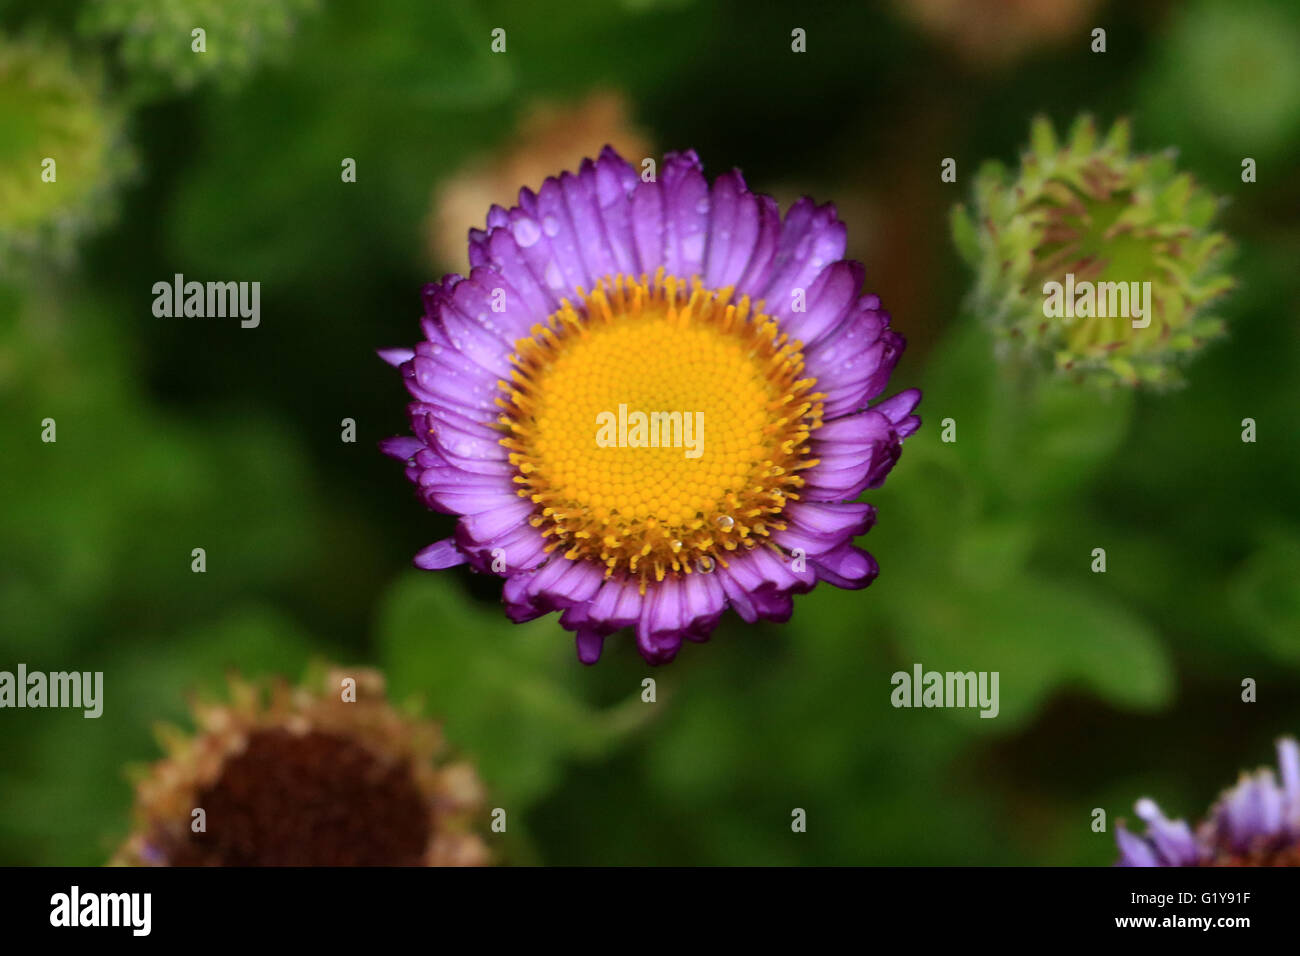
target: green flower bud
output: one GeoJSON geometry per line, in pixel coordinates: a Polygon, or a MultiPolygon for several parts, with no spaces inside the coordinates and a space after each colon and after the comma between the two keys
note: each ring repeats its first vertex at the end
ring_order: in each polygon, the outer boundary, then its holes
{"type": "Polygon", "coordinates": [[[283,55],[300,19],[317,8],[317,0],[101,0],[86,7],[81,26],[88,35],[118,38],[121,60],[133,73],[136,92],[148,96],[171,88],[187,91],[204,79],[215,78],[228,88],[234,87],[264,61],[283,55]]]}
{"type": "Polygon", "coordinates": [[[93,225],[99,224],[110,215],[112,186],[133,167],[130,155],[122,140],[122,116],[101,99],[98,73],[82,64],[74,71],[65,49],[32,39],[16,40],[0,37],[0,269],[13,266],[19,256],[35,254],[63,257],[71,251],[73,240],[93,225]]]}
{"type": "Polygon", "coordinates": [[[1235,282],[1218,268],[1229,245],[1225,235],[1209,230],[1220,202],[1176,171],[1173,152],[1132,155],[1127,121],[1117,122],[1102,141],[1090,116],[1077,119],[1065,144],[1059,143],[1050,121],[1040,117],[1032,123],[1030,146],[1014,179],[999,163],[987,163],[977,174],[972,207],[956,206],[951,220],[958,251],[977,270],[971,306],[995,331],[1002,351],[1048,360],[1061,373],[1099,385],[1171,384],[1179,380],[1178,362],[1224,331],[1222,321],[1207,311],[1235,282]]]}

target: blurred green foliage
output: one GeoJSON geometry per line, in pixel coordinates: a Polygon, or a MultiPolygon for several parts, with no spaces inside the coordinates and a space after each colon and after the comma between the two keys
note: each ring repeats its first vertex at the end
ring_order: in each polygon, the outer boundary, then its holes
{"type": "Polygon", "coordinates": [[[235,87],[246,75],[272,58],[282,59],[298,20],[316,9],[316,0],[96,0],[83,6],[80,27],[88,36],[112,39],[119,47],[118,53],[130,72],[132,93],[143,98],[174,89],[189,90],[204,78],[211,78],[229,88],[235,87]]]}
{"type": "Polygon", "coordinates": [[[885,5],[791,12],[734,2],[564,4],[334,0],[274,31],[270,59],[210,28],[203,71],[156,35],[124,44],[88,28],[133,4],[0,2],[4,35],[52,35],[105,67],[108,109],[127,104],[140,178],[118,188],[119,219],[82,244],[75,265],[35,262],[0,285],[0,668],[104,670],[106,709],[98,721],[67,711],[0,712],[0,863],[101,863],[129,823],[125,765],[155,757],[150,726],[182,717],[189,690],[220,685],[225,668],[296,675],[314,657],[382,666],[397,697],[419,697],[512,815],[507,859],[555,863],[1106,864],[1114,858],[1112,834],[1090,831],[1092,807],[1123,816],[1144,792],[1175,813],[1198,814],[1237,769],[1267,759],[1271,737],[1300,730],[1300,441],[1300,326],[1296,321],[1300,188],[1285,161],[1300,123],[1293,63],[1274,49],[1298,21],[1287,3],[1106,4],[1094,18],[1109,31],[1109,53],[1090,54],[1087,33],[995,66],[968,63],[885,5]],[[460,570],[433,575],[409,571],[409,557],[451,526],[423,510],[374,441],[404,430],[404,389],[372,350],[416,340],[420,286],[444,267],[425,253],[431,192],[468,162],[508,149],[533,102],[569,102],[600,88],[621,91],[662,148],[698,148],[712,174],[740,164],[756,189],[838,201],[869,280],[912,343],[891,388],[924,387],[924,421],[884,488],[868,493],[881,518],[865,540],[883,571],[867,592],[817,591],[798,599],[791,623],[748,627],[733,618],[667,668],[647,669],[625,634],[611,638],[599,666],[580,667],[570,637],[551,619],[514,627],[500,613],[494,583],[460,570]],[[947,212],[985,158],[1014,163],[1030,116],[1043,111],[1062,124],[1079,112],[1133,117],[1135,149],[1180,148],[1180,165],[1232,199],[1222,224],[1237,244],[1237,290],[1222,309],[1230,335],[1197,358],[1177,392],[1100,395],[1012,373],[962,303],[969,278],[947,238],[947,212]],[[262,282],[262,324],[154,318],[150,288],[174,275],[262,282]],[[933,670],[1000,670],[1001,714],[892,708],[890,675],[918,662],[933,670]],[[1246,75],[1228,68],[1255,49],[1266,66],[1246,75]],[[1261,159],[1258,183],[1240,182],[1241,157],[1261,159]],[[791,27],[808,30],[808,54],[790,53],[791,27]],[[1259,703],[1240,703],[1242,678],[1259,680],[1259,703]],[[940,182],[940,159],[958,159],[958,184],[940,182]],[[494,27],[507,29],[508,53],[489,53],[494,27]],[[340,182],[343,158],[357,159],[357,183],[340,182]],[[207,549],[207,573],[190,572],[194,547],[207,549]],[[807,833],[791,833],[792,809],[808,811],[807,833]],[[339,440],[344,417],[357,422],[357,444],[339,440]],[[1090,572],[1096,547],[1107,549],[1107,573],[1090,572]],[[40,441],[44,418],[57,421],[57,443],[40,441]],[[197,68],[163,85],[169,62],[197,68]],[[656,679],[656,703],[641,701],[644,678],[656,679]],[[942,419],[956,421],[957,442],[942,442],[942,419]],[[1246,417],[1257,422],[1258,441],[1240,441],[1246,417]]]}

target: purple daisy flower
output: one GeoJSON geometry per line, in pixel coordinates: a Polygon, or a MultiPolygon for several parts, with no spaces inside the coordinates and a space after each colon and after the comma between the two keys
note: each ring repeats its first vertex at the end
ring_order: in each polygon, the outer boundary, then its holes
{"type": "Polygon", "coordinates": [[[1261,769],[1253,775],[1244,774],[1235,788],[1226,791],[1194,833],[1185,821],[1167,819],[1152,799],[1138,800],[1134,810],[1147,826],[1145,837],[1128,831],[1121,822],[1116,833],[1122,866],[1300,866],[1300,748],[1295,739],[1287,738],[1277,742],[1280,786],[1271,769],[1261,769]]]}
{"type": "Polygon", "coordinates": [[[899,455],[902,440],[919,428],[917,389],[868,405],[881,394],[905,344],[874,295],[862,295],[863,266],[844,259],[845,229],[832,207],[801,198],[782,217],[774,199],[750,192],[738,169],[707,183],[695,152],[667,154],[657,180],[648,181],[608,146],[598,159],[519,194],[519,206],[489,210],[485,229],[469,232],[470,276],[451,275],[425,288],[424,342],[379,353],[401,371],[414,400],[408,407],[414,437],[388,438],[380,448],[401,461],[429,508],[460,516],[454,536],[421,550],[414,564],[431,571],[462,564],[503,577],[506,612],[517,623],[557,610],[584,663],[597,661],[606,635],[634,626],[639,650],[651,664],[671,661],[685,639],[705,641],[728,606],[746,621],[789,619],[793,594],[809,591],[820,579],[843,588],[863,588],[878,574],[875,560],[851,542],[874,523],[875,509],[854,499],[883,482],[899,455]]]}

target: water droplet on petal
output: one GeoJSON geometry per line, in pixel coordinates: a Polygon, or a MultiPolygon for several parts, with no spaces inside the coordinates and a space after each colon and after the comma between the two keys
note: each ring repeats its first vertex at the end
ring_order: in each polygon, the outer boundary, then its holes
{"type": "Polygon", "coordinates": [[[512,233],[517,243],[524,248],[530,247],[536,243],[541,235],[541,231],[534,220],[527,218],[521,218],[512,225],[512,233]]]}
{"type": "Polygon", "coordinates": [[[734,526],[735,523],[733,518],[728,515],[722,515],[717,518],[717,523],[723,531],[730,531],[734,526]]]}
{"type": "Polygon", "coordinates": [[[705,574],[711,574],[715,568],[715,563],[711,556],[703,555],[697,558],[696,567],[699,572],[705,574]]]}

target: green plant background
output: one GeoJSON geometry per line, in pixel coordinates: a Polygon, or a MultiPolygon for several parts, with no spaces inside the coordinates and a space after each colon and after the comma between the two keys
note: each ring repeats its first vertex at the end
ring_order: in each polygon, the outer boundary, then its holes
{"type": "Polygon", "coordinates": [[[1099,4],[1074,34],[1001,63],[972,61],[886,3],[779,8],[740,2],[427,3],[422,0],[323,0],[243,82],[194,80],[159,93],[158,68],[137,70],[77,3],[0,2],[0,32],[67,43],[80,69],[105,62],[107,91],[126,107],[136,173],[118,188],[116,218],[81,241],[71,262],[32,258],[0,278],[0,668],[104,670],[106,701],[99,721],[68,711],[0,711],[0,864],[100,864],[129,827],[128,764],[155,758],[154,721],[183,719],[189,690],[220,685],[225,669],[297,675],[312,658],[384,667],[396,696],[418,695],[482,773],[512,825],[497,847],[509,862],[648,864],[1110,864],[1114,834],[1092,831],[1093,807],[1113,821],[1148,793],[1173,814],[1198,815],[1241,770],[1269,761],[1274,737],[1300,731],[1300,328],[1297,324],[1300,86],[1293,63],[1300,18],[1286,2],[1099,4]],[[924,424],[884,487],[869,494],[880,522],[864,540],[883,570],[869,590],[804,595],[789,625],[746,626],[729,616],[708,645],[688,645],[672,666],[648,669],[626,635],[611,639],[598,667],[578,665],[570,637],[551,619],[514,627],[503,618],[490,580],[411,570],[414,551],[449,532],[450,519],[425,512],[375,441],[404,430],[405,390],[373,349],[415,341],[422,284],[461,264],[429,261],[425,233],[431,190],[473,158],[507,149],[530,102],[573,101],[593,90],[619,90],[660,149],[695,147],[712,175],[740,165],[754,189],[838,201],[868,278],[911,343],[890,387],[922,386],[924,424]],[[1188,387],[1168,394],[1097,393],[1044,382],[1025,393],[1004,379],[984,329],[961,309],[968,277],[947,237],[947,214],[985,157],[1014,161],[1038,111],[1064,125],[1078,112],[1133,117],[1136,148],[1179,147],[1181,166],[1228,200],[1219,223],[1235,240],[1238,289],[1222,309],[1231,333],[1188,367],[1188,387]],[[154,318],[151,286],[176,274],[262,282],[262,324],[154,318]],[[1001,716],[890,707],[890,674],[912,667],[1001,672],[1001,716]],[[508,54],[489,54],[489,32],[507,28],[508,54]],[[1108,29],[1107,53],[1089,52],[1091,26],[1108,29]],[[357,158],[358,182],[340,183],[341,157],[357,158]],[[1243,156],[1258,159],[1258,183],[1239,181],[1243,156]],[[941,158],[957,159],[959,183],[940,182],[941,158]],[[190,573],[191,548],[207,549],[207,574],[190,573]],[[808,31],[808,53],[790,53],[794,26],[808,31]],[[45,417],[57,419],[57,444],[38,440],[45,417]],[[1107,549],[1108,572],[1090,573],[1094,547],[1107,549]],[[358,442],[340,442],[341,419],[356,419],[358,442]],[[1258,703],[1240,701],[1245,677],[1259,681],[1258,703]],[[657,680],[658,703],[641,703],[643,678],[657,680]],[[791,832],[791,809],[807,810],[807,833],[791,832]],[[957,421],[957,443],[938,440],[945,417],[957,421]],[[1258,422],[1257,443],[1240,441],[1244,417],[1258,422]]]}

